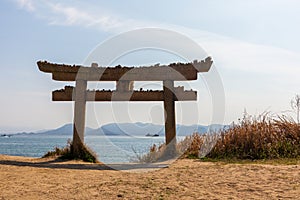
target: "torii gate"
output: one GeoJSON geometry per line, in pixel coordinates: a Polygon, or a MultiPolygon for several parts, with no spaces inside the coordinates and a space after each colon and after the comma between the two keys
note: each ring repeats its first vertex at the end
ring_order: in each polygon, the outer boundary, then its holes
{"type": "Polygon", "coordinates": [[[77,65],[54,64],[46,61],[38,61],[37,64],[41,72],[52,73],[52,79],[58,81],[75,81],[75,88],[71,86],[67,86],[63,89],[52,92],[52,101],[75,101],[74,112],[73,144],[74,152],[78,152],[80,147],[84,142],[85,117],[86,101],[163,101],[165,113],[165,141],[168,146],[175,146],[176,141],[175,101],[190,101],[197,100],[197,91],[185,91],[183,87],[174,87],[174,81],[180,81],[197,80],[197,73],[202,72],[208,72],[212,64],[212,58],[208,57],[200,62],[196,60],[190,63],[174,63],[167,65],[157,65],[146,67],[123,67],[119,65],[115,67],[98,67],[98,64],[94,63],[89,67],[77,65]],[[163,81],[163,90],[149,91],[138,91],[133,89],[133,81],[163,81]],[[106,90],[102,90],[92,91],[87,89],[87,81],[116,81],[116,91],[106,90]]]}

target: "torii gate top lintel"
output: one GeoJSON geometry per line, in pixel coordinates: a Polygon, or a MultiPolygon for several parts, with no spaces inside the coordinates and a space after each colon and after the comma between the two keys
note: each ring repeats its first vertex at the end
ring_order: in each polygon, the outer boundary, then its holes
{"type": "Polygon", "coordinates": [[[204,60],[199,61],[195,60],[190,63],[172,63],[168,65],[161,65],[157,64],[152,66],[130,67],[126,67],[118,65],[114,67],[98,67],[98,64],[94,63],[89,67],[78,65],[72,65],[58,64],[50,63],[46,61],[38,61],[37,64],[40,70],[47,73],[52,73],[53,80],[62,81],[76,81],[80,75],[80,78],[89,81],[116,81],[120,80],[141,81],[155,81],[172,80],[176,81],[195,80],[197,79],[197,73],[202,72],[208,72],[212,64],[212,61],[210,57],[208,57],[204,60]]]}

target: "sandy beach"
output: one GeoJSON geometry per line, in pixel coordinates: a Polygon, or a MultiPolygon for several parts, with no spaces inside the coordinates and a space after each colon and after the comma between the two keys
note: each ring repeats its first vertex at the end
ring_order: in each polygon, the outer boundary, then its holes
{"type": "Polygon", "coordinates": [[[98,164],[89,164],[78,161],[59,162],[52,159],[42,159],[8,156],[0,155],[0,200],[9,199],[300,199],[300,162],[291,165],[275,164],[227,164],[220,162],[200,162],[199,160],[183,159],[179,159],[167,167],[146,172],[135,169],[131,169],[125,172],[112,169],[104,165],[98,164]]]}

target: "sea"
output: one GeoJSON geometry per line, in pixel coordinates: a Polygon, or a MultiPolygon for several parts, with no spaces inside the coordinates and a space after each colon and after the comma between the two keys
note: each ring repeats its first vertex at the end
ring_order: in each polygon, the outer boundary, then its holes
{"type": "MultiPolygon", "coordinates": [[[[154,144],[158,145],[163,143],[165,139],[164,136],[153,137],[118,136],[108,136],[103,135],[99,136],[85,136],[85,144],[97,154],[98,158],[101,162],[109,164],[112,163],[126,163],[133,162],[137,160],[137,156],[140,156],[149,152],[149,148],[154,144]]],[[[61,148],[66,146],[68,140],[72,138],[69,136],[57,136],[37,134],[25,134],[23,135],[13,135],[9,137],[0,137],[0,154],[11,155],[15,156],[36,157],[41,157],[49,151],[54,150],[55,146],[61,148]]],[[[179,136],[177,139],[178,141],[184,138],[179,136]]]]}

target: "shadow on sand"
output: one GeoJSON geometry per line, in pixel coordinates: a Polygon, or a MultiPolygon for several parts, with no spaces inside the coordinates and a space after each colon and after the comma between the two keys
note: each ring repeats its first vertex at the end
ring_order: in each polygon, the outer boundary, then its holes
{"type": "Polygon", "coordinates": [[[140,163],[127,163],[113,164],[91,163],[86,164],[84,163],[68,163],[68,161],[59,159],[58,159],[53,160],[40,162],[28,161],[6,160],[0,160],[0,165],[22,166],[31,167],[41,168],[60,169],[64,169],[85,170],[130,170],[128,171],[133,170],[133,171],[138,170],[153,170],[163,168],[167,168],[168,166],[167,164],[149,163],[144,164],[140,163]]]}

